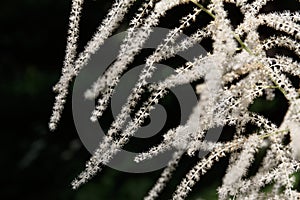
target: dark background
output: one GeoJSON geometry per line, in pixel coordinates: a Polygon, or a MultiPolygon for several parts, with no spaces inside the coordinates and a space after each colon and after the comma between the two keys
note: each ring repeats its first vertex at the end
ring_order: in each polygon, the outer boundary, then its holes
{"type": "MultiPolygon", "coordinates": [[[[60,124],[57,131],[51,133],[47,126],[55,96],[51,87],[58,81],[61,71],[65,49],[69,14],[71,1],[61,0],[18,0],[16,1],[1,1],[0,6],[0,75],[1,103],[1,129],[0,151],[1,157],[0,199],[8,200],[27,199],[33,200],[40,199],[50,200],[57,199],[93,200],[98,199],[142,199],[158,177],[161,171],[142,174],[128,174],[107,168],[88,183],[76,191],[71,190],[70,183],[83,168],[90,155],[82,145],[75,130],[72,117],[70,98],[69,98],[60,124]]],[[[81,28],[79,52],[92,35],[100,21],[104,17],[112,2],[105,0],[86,0],[80,27],[81,28]]],[[[225,169],[220,162],[212,171],[203,177],[189,198],[204,197],[211,200],[216,197],[214,189],[220,182],[220,176],[225,169]]],[[[183,176],[191,167],[195,160],[185,158],[174,178],[162,195],[161,199],[168,199],[183,176]]],[[[171,26],[176,13],[186,12],[193,7],[192,3],[182,10],[178,9],[167,15],[160,25],[166,27],[171,26]]],[[[299,4],[291,4],[295,1],[280,1],[279,9],[291,8],[299,11],[299,4]]],[[[277,100],[268,108],[260,106],[262,101],[254,108],[259,111],[273,108],[283,103],[277,100]]],[[[133,13],[131,12],[119,30],[123,30],[133,13]]],[[[207,17],[202,16],[203,20],[207,22],[207,17]]]]}

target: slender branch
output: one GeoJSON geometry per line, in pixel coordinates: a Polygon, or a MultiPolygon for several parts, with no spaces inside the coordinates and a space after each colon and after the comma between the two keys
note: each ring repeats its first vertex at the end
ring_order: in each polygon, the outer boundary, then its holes
{"type": "MultiPolygon", "coordinates": [[[[212,17],[214,20],[216,17],[216,16],[206,8],[195,0],[189,0],[193,3],[206,13],[212,17]]],[[[253,55],[253,53],[241,39],[238,35],[234,34],[234,37],[238,42],[241,46],[242,49],[246,50],[249,54],[253,55]]]]}
{"type": "Polygon", "coordinates": [[[270,136],[282,133],[288,132],[290,130],[280,130],[282,131],[278,131],[270,133],[269,133],[262,135],[259,136],[260,139],[264,139],[270,137],[270,136]]]}
{"type": "Polygon", "coordinates": [[[209,15],[214,19],[217,17],[206,8],[195,0],[189,0],[192,2],[196,5],[202,10],[209,15]]]}

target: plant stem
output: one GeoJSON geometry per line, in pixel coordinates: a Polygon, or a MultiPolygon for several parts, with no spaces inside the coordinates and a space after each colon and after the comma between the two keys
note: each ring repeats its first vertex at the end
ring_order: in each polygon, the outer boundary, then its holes
{"type": "Polygon", "coordinates": [[[213,14],[206,8],[202,5],[200,4],[195,0],[189,0],[192,2],[196,5],[202,10],[212,17],[214,20],[216,18],[214,14],[213,14]]]}
{"type": "MultiPolygon", "coordinates": [[[[216,16],[206,8],[195,0],[189,0],[197,6],[203,11],[209,15],[214,19],[216,18],[216,16]]],[[[237,40],[240,45],[241,45],[242,49],[246,50],[249,54],[253,55],[253,53],[247,46],[240,38],[238,35],[234,34],[234,38],[237,40]]]]}
{"type": "Polygon", "coordinates": [[[276,132],[263,135],[260,136],[261,139],[264,139],[270,136],[282,133],[290,131],[288,130],[280,130],[282,131],[278,131],[276,132]]]}

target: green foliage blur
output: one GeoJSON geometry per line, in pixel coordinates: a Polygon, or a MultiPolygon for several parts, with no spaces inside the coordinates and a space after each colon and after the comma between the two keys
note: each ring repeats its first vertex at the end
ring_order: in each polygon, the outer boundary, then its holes
{"type": "MultiPolygon", "coordinates": [[[[52,87],[59,78],[64,57],[68,19],[71,1],[55,0],[18,0],[16,1],[0,1],[0,21],[1,25],[0,32],[0,79],[1,101],[1,129],[0,151],[1,157],[0,199],[7,200],[17,200],[21,199],[28,200],[96,200],[105,199],[120,200],[127,199],[131,200],[140,199],[145,196],[160,174],[161,170],[154,172],[142,174],[130,174],[116,171],[108,167],[87,184],[74,192],[69,184],[84,167],[86,161],[90,155],[86,149],[82,146],[73,123],[69,97],[62,120],[57,131],[50,133],[47,124],[50,116],[54,98],[52,87]]],[[[92,35],[100,21],[104,17],[113,2],[108,0],[86,0],[84,7],[84,14],[82,18],[79,51],[81,51],[84,45],[92,35]]],[[[220,176],[224,173],[225,169],[222,165],[226,164],[228,160],[224,159],[215,166],[196,186],[189,199],[196,199],[200,197],[207,199],[216,199],[215,189],[221,182],[220,176]]],[[[169,199],[176,186],[184,175],[197,160],[195,159],[184,158],[174,178],[162,195],[161,199],[169,199]]],[[[266,108],[258,104],[252,108],[258,111],[266,108]]],[[[271,106],[270,111],[275,107],[271,106]]]]}

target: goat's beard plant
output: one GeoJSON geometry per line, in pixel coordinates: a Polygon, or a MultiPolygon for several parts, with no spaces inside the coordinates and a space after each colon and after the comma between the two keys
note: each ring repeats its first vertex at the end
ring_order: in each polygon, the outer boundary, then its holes
{"type": "MultiPolygon", "coordinates": [[[[177,187],[173,195],[173,199],[184,199],[193,188],[196,182],[222,157],[230,155],[229,164],[221,186],[216,190],[220,199],[300,199],[300,193],[294,188],[295,175],[300,165],[300,103],[298,86],[290,80],[300,78],[300,66],[298,61],[300,56],[300,13],[288,11],[263,13],[259,11],[272,0],[211,0],[206,7],[195,0],[148,0],[140,8],[131,23],[116,60],[84,95],[89,99],[97,99],[99,95],[98,104],[91,115],[91,120],[96,122],[106,109],[122,74],[140,51],[152,30],[170,9],[189,3],[195,7],[189,14],[181,19],[178,26],[171,30],[152,55],[146,59],[146,63],[132,92],[94,154],[86,164],[86,168],[71,184],[76,189],[101,170],[100,166],[107,164],[111,159],[131,138],[160,99],[166,95],[167,89],[204,79],[204,83],[198,86],[200,96],[198,102],[185,125],[169,130],[161,143],[136,157],[136,163],[151,158],[171,148],[177,149],[172,158],[160,177],[145,199],[156,199],[167,183],[183,155],[193,156],[199,149],[211,152],[194,165],[177,187]],[[169,77],[155,84],[148,84],[149,79],[155,70],[155,64],[172,57],[178,52],[185,50],[207,38],[212,40],[212,50],[206,55],[195,58],[193,62],[188,62],[169,77]],[[249,107],[258,97],[270,100],[276,96],[274,91],[280,91],[288,102],[288,108],[281,123],[277,125],[260,114],[250,111],[249,107]],[[235,126],[235,132],[231,140],[220,142],[211,142],[204,140],[207,130],[222,126],[235,126]],[[177,41],[179,34],[191,25],[197,27],[196,18],[203,13],[210,17],[209,23],[195,31],[190,37],[181,41],[177,41]],[[243,21],[233,29],[223,5],[228,3],[234,4],[243,13],[243,21]],[[268,149],[255,175],[248,176],[247,171],[255,159],[255,154],[262,149],[268,149]],[[135,114],[133,120],[126,125],[127,119],[137,105],[146,87],[150,88],[151,94],[135,114]],[[274,36],[261,39],[258,29],[263,25],[274,30],[274,36]],[[270,56],[269,50],[279,47],[289,50],[291,56],[277,54],[270,56]],[[257,127],[251,132],[246,132],[246,127],[249,123],[257,127]],[[272,187],[269,192],[262,192],[266,186],[272,187]]],[[[68,91],[69,83],[88,62],[91,57],[118,26],[132,5],[137,3],[133,0],[117,0],[99,27],[97,31],[81,53],[76,53],[79,28],[79,21],[83,0],[73,0],[65,60],[60,80],[54,88],[57,95],[49,125],[51,130],[55,129],[60,118],[68,91]]]]}

